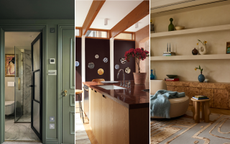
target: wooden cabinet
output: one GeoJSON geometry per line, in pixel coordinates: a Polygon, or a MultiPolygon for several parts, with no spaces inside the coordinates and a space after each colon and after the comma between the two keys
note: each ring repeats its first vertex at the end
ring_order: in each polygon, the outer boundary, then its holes
{"type": "Polygon", "coordinates": [[[113,127],[114,129],[113,120],[114,116],[113,113],[114,109],[113,105],[113,100],[112,100],[109,98],[105,96],[102,99],[102,112],[101,110],[102,116],[102,144],[112,144],[113,142],[114,131],[113,127]]]}
{"type": "Polygon", "coordinates": [[[90,88],[89,98],[90,108],[90,125],[92,129],[93,133],[99,144],[140,144],[138,143],[149,144],[149,107],[141,108],[135,108],[131,109],[122,105],[115,100],[111,99],[111,98],[100,93],[96,90],[90,88]]]}
{"type": "MultiPolygon", "coordinates": [[[[190,82],[180,81],[176,82],[172,82],[166,81],[167,89],[168,90],[176,91],[181,92],[185,92],[186,95],[191,99],[193,96],[198,95],[204,95],[208,97],[209,97],[210,101],[209,103],[210,107],[224,109],[230,109],[230,88],[230,84],[228,83],[208,83],[190,82]]],[[[192,105],[192,101],[190,99],[190,105],[192,105]]]]}
{"type": "Polygon", "coordinates": [[[106,96],[103,95],[95,90],[91,89],[90,96],[91,109],[90,110],[91,117],[90,124],[93,132],[99,144],[128,144],[129,142],[129,121],[128,116],[129,118],[128,108],[125,107],[119,104],[106,96]]]}
{"type": "Polygon", "coordinates": [[[113,143],[111,144],[129,144],[129,109],[116,102],[113,102],[113,108],[114,106],[113,113],[113,128],[114,126],[113,132],[114,130],[113,143]]]}

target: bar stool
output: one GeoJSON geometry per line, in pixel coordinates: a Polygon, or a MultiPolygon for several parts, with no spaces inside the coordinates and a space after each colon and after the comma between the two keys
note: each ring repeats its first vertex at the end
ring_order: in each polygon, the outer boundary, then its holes
{"type": "Polygon", "coordinates": [[[82,99],[80,94],[83,93],[83,90],[77,89],[75,89],[75,93],[78,98],[77,99],[79,100],[77,100],[79,103],[80,116],[82,119],[84,124],[84,116],[83,112],[82,105],[81,101],[82,99]]]}

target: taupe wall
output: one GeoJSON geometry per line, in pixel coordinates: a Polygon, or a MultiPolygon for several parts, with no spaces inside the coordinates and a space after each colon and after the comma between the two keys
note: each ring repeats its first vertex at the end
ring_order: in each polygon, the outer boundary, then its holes
{"type": "MultiPolygon", "coordinates": [[[[229,76],[230,69],[229,64],[230,60],[200,60],[198,61],[173,61],[155,62],[151,62],[151,68],[155,68],[156,72],[157,79],[164,79],[166,76],[166,74],[174,74],[179,75],[180,80],[187,81],[198,81],[199,70],[195,71],[194,68],[200,65],[204,69],[202,74],[212,82],[230,82],[230,74],[229,76]]],[[[167,31],[169,23],[169,17],[174,19],[173,23],[175,26],[178,25],[185,26],[185,28],[193,28],[211,26],[230,24],[230,18],[229,20],[230,10],[230,4],[225,5],[219,5],[215,7],[204,8],[193,10],[195,9],[189,9],[181,10],[177,12],[171,12],[171,14],[162,14],[157,17],[152,17],[154,24],[156,32],[160,32],[167,31]]],[[[172,43],[177,55],[192,55],[192,49],[197,47],[197,38],[203,41],[206,40],[207,42],[207,54],[226,54],[226,42],[230,42],[230,30],[226,31],[222,31],[203,33],[191,34],[185,35],[156,38],[151,38],[151,54],[155,56],[162,56],[163,52],[167,50],[167,43],[172,43]]]]}

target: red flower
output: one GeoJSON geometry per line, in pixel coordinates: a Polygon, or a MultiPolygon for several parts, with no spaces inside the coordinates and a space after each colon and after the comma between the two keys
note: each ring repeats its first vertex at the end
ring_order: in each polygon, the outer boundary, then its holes
{"type": "Polygon", "coordinates": [[[147,59],[145,58],[149,56],[148,54],[150,53],[148,51],[143,49],[144,48],[135,48],[137,49],[132,48],[130,49],[129,50],[125,52],[125,57],[128,62],[130,58],[130,56],[140,59],[145,60],[143,59],[147,59]]]}

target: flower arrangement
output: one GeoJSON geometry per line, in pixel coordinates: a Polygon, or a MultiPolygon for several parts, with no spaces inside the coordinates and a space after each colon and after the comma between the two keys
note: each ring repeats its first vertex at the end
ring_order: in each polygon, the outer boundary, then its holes
{"type": "Polygon", "coordinates": [[[203,41],[202,43],[202,41],[198,39],[198,41],[197,45],[199,45],[199,42],[204,45],[208,44],[207,43],[207,41],[203,41]]]}
{"type": "Polygon", "coordinates": [[[203,68],[200,67],[200,64],[199,67],[195,67],[195,70],[200,69],[202,75],[203,68]]]}
{"type": "Polygon", "coordinates": [[[136,62],[138,67],[138,73],[140,73],[140,60],[142,60],[147,59],[145,58],[149,56],[149,51],[145,50],[142,48],[132,48],[125,52],[125,56],[124,54],[126,60],[129,62],[130,58],[131,57],[132,57],[136,58],[136,62]]]}

